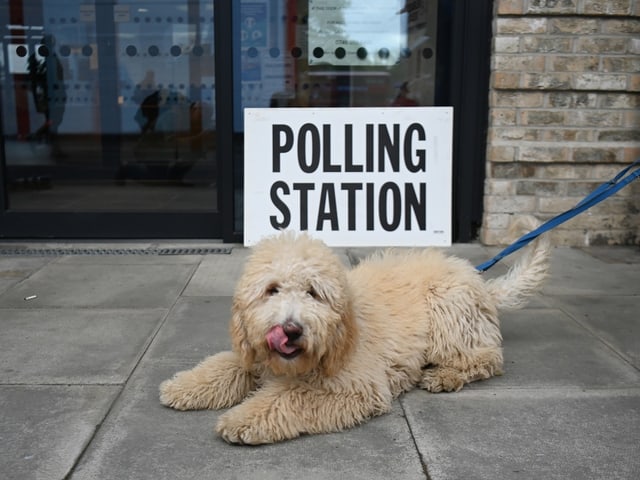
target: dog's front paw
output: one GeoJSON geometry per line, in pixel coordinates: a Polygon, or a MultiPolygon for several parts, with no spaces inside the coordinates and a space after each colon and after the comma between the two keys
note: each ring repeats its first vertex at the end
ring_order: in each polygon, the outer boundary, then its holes
{"type": "Polygon", "coordinates": [[[273,443],[273,440],[267,438],[258,431],[255,426],[242,422],[236,422],[223,416],[221,417],[216,426],[216,431],[227,443],[254,445],[269,443],[273,443]]]}
{"type": "Polygon", "coordinates": [[[165,381],[159,386],[160,394],[160,402],[164,405],[179,410],[194,410],[216,408],[215,401],[215,396],[211,385],[203,382],[199,379],[190,371],[184,371],[178,373],[171,379],[165,381]]]}
{"type": "Polygon", "coordinates": [[[254,417],[247,416],[242,412],[243,408],[237,407],[220,416],[218,421],[215,430],[225,441],[229,443],[251,445],[265,444],[277,442],[296,435],[287,436],[276,424],[269,424],[254,417]]]}
{"type": "Polygon", "coordinates": [[[189,393],[180,383],[176,378],[177,376],[173,378],[162,382],[159,388],[160,394],[160,402],[165,406],[179,410],[187,410],[194,409],[192,405],[193,403],[189,393]]]}
{"type": "Polygon", "coordinates": [[[238,355],[232,352],[221,352],[204,360],[191,370],[179,372],[171,379],[164,382],[160,385],[160,401],[165,405],[180,410],[211,409],[217,409],[230,407],[242,401],[255,386],[255,382],[251,373],[242,367],[238,355]]]}

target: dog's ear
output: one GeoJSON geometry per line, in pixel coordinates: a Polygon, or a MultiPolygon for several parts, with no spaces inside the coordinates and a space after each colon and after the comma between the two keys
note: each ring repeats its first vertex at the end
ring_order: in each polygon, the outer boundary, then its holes
{"type": "Polygon", "coordinates": [[[246,330],[245,321],[243,313],[246,310],[239,304],[240,302],[238,298],[234,297],[232,309],[232,315],[230,325],[230,334],[232,342],[233,350],[240,355],[244,365],[248,370],[254,362],[255,356],[255,352],[248,339],[246,330]]]}
{"type": "Polygon", "coordinates": [[[340,321],[331,326],[333,329],[333,334],[329,340],[328,350],[321,359],[320,366],[323,372],[327,376],[334,376],[341,370],[355,348],[357,339],[358,331],[351,303],[347,298],[340,311],[340,321]]]}

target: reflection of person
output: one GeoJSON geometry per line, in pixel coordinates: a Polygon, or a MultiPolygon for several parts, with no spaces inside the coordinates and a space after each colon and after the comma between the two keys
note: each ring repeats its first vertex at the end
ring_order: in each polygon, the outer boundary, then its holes
{"type": "Polygon", "coordinates": [[[409,93],[408,82],[405,81],[400,85],[398,94],[397,95],[391,104],[391,106],[418,106],[418,102],[409,97],[409,93]]]}
{"type": "Polygon", "coordinates": [[[135,115],[135,120],[139,125],[143,134],[149,130],[153,131],[155,128],[155,122],[159,114],[160,92],[156,87],[155,74],[153,70],[147,70],[143,79],[136,87],[136,91],[132,97],[140,106],[135,115]]]}
{"type": "Polygon", "coordinates": [[[160,110],[159,106],[161,101],[160,92],[158,89],[144,98],[140,104],[139,110],[136,112],[135,119],[139,123],[142,135],[148,131],[154,132],[156,123],[160,110]]]}
{"type": "Polygon", "coordinates": [[[45,59],[39,60],[34,52],[28,57],[27,66],[33,97],[37,112],[44,114],[45,120],[42,126],[33,134],[33,138],[51,143],[53,156],[62,156],[57,137],[58,128],[62,121],[65,109],[65,97],[63,85],[64,73],[62,65],[54,51],[55,39],[52,34],[44,34],[37,52],[45,59]],[[61,90],[61,95],[54,95],[52,90],[61,90]]]}
{"type": "Polygon", "coordinates": [[[207,140],[211,141],[213,108],[209,103],[198,101],[193,101],[176,91],[157,89],[149,93],[144,90],[145,97],[139,100],[140,105],[134,117],[140,127],[141,133],[133,151],[136,162],[123,162],[117,174],[117,180],[121,182],[128,178],[143,180],[163,180],[173,182],[182,182],[184,177],[197,161],[204,157],[205,151],[209,146],[207,140]]]}

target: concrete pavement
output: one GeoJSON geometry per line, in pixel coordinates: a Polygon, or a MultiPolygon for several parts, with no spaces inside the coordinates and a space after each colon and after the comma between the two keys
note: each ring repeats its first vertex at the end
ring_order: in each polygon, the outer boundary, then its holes
{"type": "MultiPolygon", "coordinates": [[[[232,292],[248,251],[235,244],[229,254],[192,255],[88,254],[57,255],[54,250],[71,245],[0,243],[0,248],[50,248],[42,255],[0,254],[0,478],[7,479],[367,479],[640,479],[640,251],[637,247],[557,248],[554,252],[551,278],[542,292],[523,310],[502,314],[506,375],[465,387],[460,393],[434,395],[416,389],[395,402],[392,412],[346,432],[304,437],[272,446],[242,447],[225,444],[212,431],[219,412],[177,412],[160,406],[157,385],[178,370],[189,368],[207,355],[230,347],[227,328],[232,292]]],[[[451,250],[476,264],[489,258],[494,251],[477,244],[456,245],[451,250]]],[[[148,248],[155,244],[95,244],[81,244],[86,251],[115,247],[148,248]]],[[[353,263],[368,252],[363,249],[339,249],[345,263],[353,263]]],[[[486,275],[504,273],[506,264],[499,264],[486,275]]],[[[192,242],[173,244],[188,248],[200,245],[192,242]]]]}

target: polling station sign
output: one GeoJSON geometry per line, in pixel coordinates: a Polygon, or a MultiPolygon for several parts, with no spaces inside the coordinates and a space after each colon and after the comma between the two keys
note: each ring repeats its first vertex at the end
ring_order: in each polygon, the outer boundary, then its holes
{"type": "Polygon", "coordinates": [[[382,108],[245,108],[244,241],[249,247],[265,236],[283,229],[309,232],[332,246],[448,246],[451,242],[451,189],[453,109],[449,107],[390,107],[382,108]]]}

